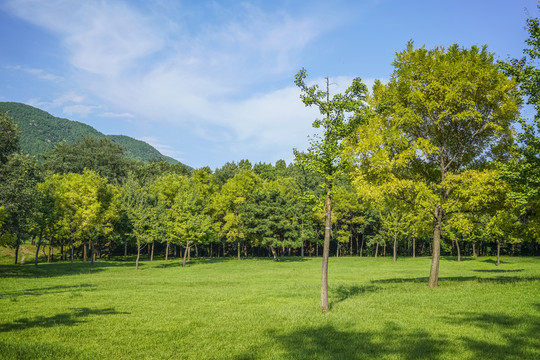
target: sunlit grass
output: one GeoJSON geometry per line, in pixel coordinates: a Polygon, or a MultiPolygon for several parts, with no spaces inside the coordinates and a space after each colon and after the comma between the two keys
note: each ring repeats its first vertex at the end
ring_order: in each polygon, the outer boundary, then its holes
{"type": "Polygon", "coordinates": [[[76,262],[74,273],[69,272],[69,263],[40,264],[36,270],[30,263],[23,266],[0,264],[0,358],[45,359],[57,358],[96,359],[435,359],[540,359],[540,260],[536,258],[505,258],[500,267],[495,266],[493,258],[466,259],[460,263],[449,257],[441,261],[439,289],[427,288],[430,258],[400,259],[395,265],[390,258],[331,258],[330,263],[330,312],[322,314],[319,309],[321,260],[291,258],[275,263],[268,259],[250,259],[239,261],[232,259],[192,260],[187,268],[179,267],[179,260],[146,262],[136,272],[133,262],[97,262],[93,268],[89,263],[76,262]]]}

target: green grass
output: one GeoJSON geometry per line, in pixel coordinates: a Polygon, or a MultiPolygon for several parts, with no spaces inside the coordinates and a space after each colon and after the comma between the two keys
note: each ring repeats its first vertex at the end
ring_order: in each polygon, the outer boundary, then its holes
{"type": "Polygon", "coordinates": [[[137,272],[133,262],[99,262],[92,268],[89,263],[75,263],[75,271],[71,274],[67,263],[16,266],[1,262],[0,274],[0,358],[11,359],[381,359],[540,359],[540,259],[503,257],[501,267],[496,267],[493,258],[466,259],[459,264],[452,257],[441,260],[439,288],[427,288],[430,258],[401,259],[395,264],[388,258],[331,258],[329,271],[331,312],[323,313],[319,311],[321,259],[283,259],[278,264],[266,259],[232,260],[192,260],[188,268],[180,268],[178,259],[166,264],[162,261],[144,262],[137,272]]]}

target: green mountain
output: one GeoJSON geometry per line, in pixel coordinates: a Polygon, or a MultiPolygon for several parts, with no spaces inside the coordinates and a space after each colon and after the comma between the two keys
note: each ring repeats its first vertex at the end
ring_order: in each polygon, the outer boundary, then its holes
{"type": "Polygon", "coordinates": [[[159,151],[147,143],[124,135],[105,135],[92,127],[83,123],[53,116],[45,111],[25,104],[12,102],[0,102],[0,111],[5,112],[15,121],[21,130],[20,146],[23,153],[36,156],[46,153],[53,148],[55,143],[60,142],[73,143],[87,136],[99,138],[105,137],[125,148],[125,154],[128,158],[147,162],[153,160],[163,160],[172,164],[180,163],[178,161],[170,157],[162,155],[159,151]]]}

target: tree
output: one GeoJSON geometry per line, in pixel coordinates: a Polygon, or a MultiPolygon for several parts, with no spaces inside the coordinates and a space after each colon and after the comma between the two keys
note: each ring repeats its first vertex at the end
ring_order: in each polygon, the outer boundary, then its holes
{"type": "Polygon", "coordinates": [[[108,139],[104,138],[85,137],[81,140],[72,144],[60,143],[55,144],[55,148],[45,155],[45,168],[54,172],[66,174],[71,172],[82,174],[85,169],[92,170],[101,176],[106,178],[111,182],[120,182],[124,181],[128,170],[129,162],[124,155],[124,148],[108,139]]]}
{"type": "Polygon", "coordinates": [[[219,194],[215,197],[212,205],[216,212],[222,223],[221,230],[221,234],[225,236],[229,242],[237,243],[237,257],[240,261],[241,249],[241,242],[245,240],[245,226],[242,220],[240,209],[243,204],[250,200],[257,188],[261,187],[262,181],[252,170],[242,170],[225,184],[222,188],[219,194]]]}
{"type": "Polygon", "coordinates": [[[254,245],[268,247],[273,255],[274,261],[278,261],[277,253],[275,248],[279,246],[286,247],[297,248],[301,246],[303,240],[300,235],[299,215],[301,210],[296,195],[291,193],[290,188],[291,182],[281,178],[281,181],[277,181],[267,184],[263,188],[256,190],[251,199],[243,204],[240,209],[241,216],[246,229],[246,235],[251,238],[254,245]]]}
{"type": "Polygon", "coordinates": [[[20,149],[19,145],[20,131],[17,126],[15,122],[8,116],[8,114],[0,111],[0,164],[6,163],[9,155],[19,152],[20,149]]]}
{"type": "Polygon", "coordinates": [[[519,83],[521,92],[526,98],[527,104],[532,105],[536,111],[533,119],[519,119],[522,130],[517,136],[518,145],[513,149],[517,156],[510,161],[502,162],[498,165],[502,171],[502,177],[512,185],[512,189],[508,194],[509,198],[515,200],[519,205],[524,224],[523,236],[530,239],[540,239],[540,180],[540,70],[538,63],[540,56],[540,19],[530,17],[526,23],[529,36],[525,43],[530,47],[524,49],[525,57],[518,59],[512,59],[506,62],[499,61],[499,64],[505,73],[514,77],[519,83]]]}
{"type": "Polygon", "coordinates": [[[330,80],[326,77],[326,91],[319,90],[318,85],[308,86],[305,82],[307,74],[305,69],[301,69],[296,75],[295,83],[300,89],[302,93],[300,97],[306,106],[316,106],[324,117],[313,122],[313,127],[317,129],[322,128],[324,134],[315,136],[310,142],[310,146],[306,152],[301,152],[294,150],[296,162],[309,170],[317,172],[324,178],[326,202],[325,230],[321,278],[321,308],[323,312],[329,310],[328,299],[328,262],[330,242],[331,220],[331,195],[335,177],[344,172],[346,162],[343,156],[343,139],[353,132],[356,125],[362,118],[363,103],[365,99],[367,88],[359,78],[354,79],[352,85],[342,94],[336,94],[330,97],[330,80]],[[346,116],[353,112],[357,114],[353,117],[346,116]]]}
{"type": "Polygon", "coordinates": [[[372,104],[377,115],[372,118],[368,124],[359,127],[353,147],[360,167],[359,178],[380,183],[390,183],[395,197],[411,203],[423,203],[423,207],[430,210],[433,220],[433,234],[432,261],[429,282],[430,287],[437,287],[441,242],[441,228],[447,212],[447,203],[452,194],[452,186],[446,181],[449,174],[457,176],[467,169],[477,168],[488,161],[503,157],[512,141],[512,125],[516,119],[521,102],[515,82],[502,73],[494,62],[494,55],[488,52],[487,47],[466,49],[454,44],[448,48],[440,47],[428,50],[423,47],[416,49],[410,41],[405,50],[397,54],[393,64],[395,69],[388,86],[378,83],[374,86],[372,104]]]}
{"type": "Polygon", "coordinates": [[[36,185],[39,179],[39,172],[33,157],[13,153],[8,156],[6,163],[0,164],[0,206],[3,206],[6,218],[0,230],[0,236],[3,236],[15,250],[15,264],[17,264],[19,248],[22,242],[29,234],[34,209],[36,205],[36,185]]]}

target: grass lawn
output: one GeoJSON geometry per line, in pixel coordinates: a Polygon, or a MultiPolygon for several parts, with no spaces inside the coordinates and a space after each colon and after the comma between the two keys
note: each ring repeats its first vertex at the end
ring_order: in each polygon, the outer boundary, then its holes
{"type": "Polygon", "coordinates": [[[286,258],[275,264],[269,259],[248,259],[240,261],[232,259],[192,260],[187,268],[181,268],[179,260],[144,262],[137,272],[133,262],[98,262],[92,267],[87,263],[75,262],[75,272],[69,273],[69,263],[40,264],[36,270],[29,262],[23,266],[9,265],[5,257],[0,264],[0,359],[373,359],[540,359],[540,258],[503,257],[501,266],[497,267],[493,258],[466,258],[458,264],[453,257],[441,259],[439,289],[428,289],[430,258],[400,258],[395,265],[390,258],[330,258],[329,276],[331,312],[319,312],[321,258],[286,258]]]}

